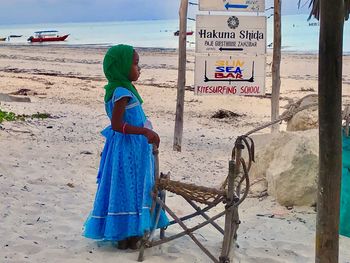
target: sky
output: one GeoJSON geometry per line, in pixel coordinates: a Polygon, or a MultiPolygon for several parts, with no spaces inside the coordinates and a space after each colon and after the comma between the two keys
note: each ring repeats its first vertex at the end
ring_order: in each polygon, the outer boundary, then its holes
{"type": "MultiPolygon", "coordinates": [[[[177,19],[180,0],[0,0],[0,25],[9,24],[57,23],[72,22],[92,22],[107,21],[130,20],[172,19],[177,19]]],[[[302,11],[297,9],[297,0],[282,0],[282,14],[295,14],[308,12],[306,6],[302,11]]],[[[194,16],[197,10],[197,6],[189,6],[189,16],[194,16]]],[[[266,0],[266,7],[272,6],[273,0],[266,0]]],[[[200,0],[189,0],[192,2],[197,2],[200,0]]],[[[301,0],[304,2],[309,0],[301,0]]]]}

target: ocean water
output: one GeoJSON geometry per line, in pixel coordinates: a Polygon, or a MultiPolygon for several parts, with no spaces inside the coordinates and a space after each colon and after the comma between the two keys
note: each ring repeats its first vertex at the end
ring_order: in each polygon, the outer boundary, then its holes
{"type": "MultiPolygon", "coordinates": [[[[42,30],[58,30],[61,34],[66,33],[70,35],[65,42],[55,42],[55,44],[68,45],[111,45],[121,43],[127,43],[139,47],[178,48],[178,38],[172,34],[178,29],[178,20],[150,20],[148,21],[125,21],[105,22],[83,23],[40,24],[12,25],[0,25],[0,37],[6,37],[12,34],[19,35],[24,35],[20,38],[11,38],[10,41],[0,42],[0,45],[7,44],[25,44],[32,45],[26,41],[35,31],[42,30]]],[[[283,50],[294,52],[307,52],[314,53],[318,51],[318,46],[319,28],[318,21],[314,19],[307,21],[308,14],[290,15],[282,17],[282,46],[283,50]]],[[[344,53],[350,53],[350,22],[346,22],[344,29],[344,40],[343,47],[344,53]]],[[[273,35],[273,16],[267,20],[267,44],[272,43],[273,35]]],[[[195,35],[187,37],[188,47],[194,49],[195,35]]],[[[195,30],[195,22],[188,19],[188,30],[195,30]]],[[[49,45],[52,43],[44,43],[44,45],[49,45]]]]}

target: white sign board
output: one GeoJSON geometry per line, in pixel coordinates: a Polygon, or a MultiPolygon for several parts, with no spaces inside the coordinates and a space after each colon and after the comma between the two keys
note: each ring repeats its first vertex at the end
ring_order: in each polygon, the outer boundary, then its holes
{"type": "Polygon", "coordinates": [[[227,11],[248,12],[265,12],[265,0],[199,0],[199,10],[202,11],[227,11]]]}
{"type": "Polygon", "coordinates": [[[195,63],[195,94],[199,95],[204,94],[240,95],[247,95],[260,96],[265,94],[265,55],[253,56],[245,56],[237,54],[235,55],[217,55],[211,56],[197,55],[195,63]]]}
{"type": "Polygon", "coordinates": [[[242,16],[220,15],[197,15],[196,24],[196,53],[237,53],[264,54],[266,51],[266,17],[262,16],[242,16]]]}

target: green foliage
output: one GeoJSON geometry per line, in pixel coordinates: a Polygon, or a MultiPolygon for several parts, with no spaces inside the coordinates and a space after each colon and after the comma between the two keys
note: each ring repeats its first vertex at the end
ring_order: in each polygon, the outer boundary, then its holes
{"type": "Polygon", "coordinates": [[[36,118],[37,119],[41,119],[52,118],[52,116],[51,115],[47,113],[43,113],[37,112],[36,114],[28,115],[22,114],[24,115],[18,115],[12,112],[10,112],[4,111],[0,109],[0,123],[2,123],[4,121],[14,121],[18,120],[23,121],[27,118],[32,118],[32,119],[36,118]]]}
{"type": "Polygon", "coordinates": [[[16,114],[12,112],[10,112],[2,111],[0,108],[0,123],[2,123],[4,121],[13,121],[17,119],[16,114]]]}
{"type": "Polygon", "coordinates": [[[28,117],[41,119],[52,118],[52,116],[48,113],[42,113],[36,112],[38,113],[28,116],[28,117]]]}

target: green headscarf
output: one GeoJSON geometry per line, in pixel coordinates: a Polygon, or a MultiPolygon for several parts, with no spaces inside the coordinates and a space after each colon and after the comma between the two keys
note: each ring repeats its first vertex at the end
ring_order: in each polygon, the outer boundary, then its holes
{"type": "Polygon", "coordinates": [[[103,67],[104,73],[109,83],[104,87],[106,92],[105,94],[104,101],[106,102],[110,100],[116,88],[123,87],[127,89],[133,93],[142,104],[143,101],[136,89],[133,85],[129,79],[130,72],[133,61],[134,50],[132,46],[120,44],[112,47],[108,50],[104,58],[103,67]]]}

